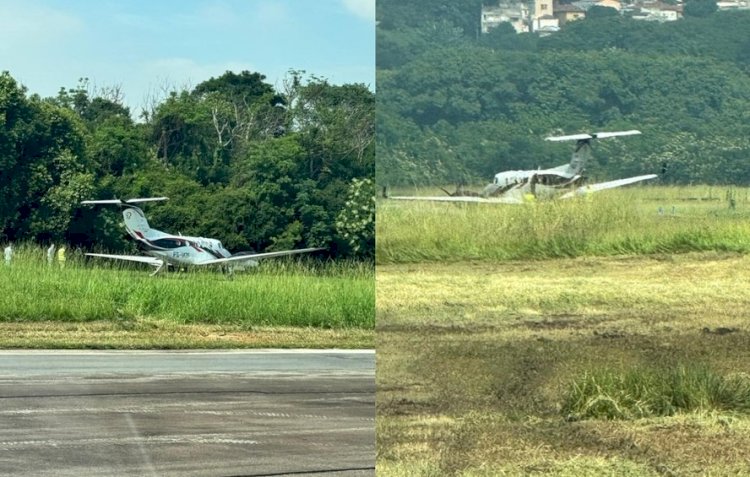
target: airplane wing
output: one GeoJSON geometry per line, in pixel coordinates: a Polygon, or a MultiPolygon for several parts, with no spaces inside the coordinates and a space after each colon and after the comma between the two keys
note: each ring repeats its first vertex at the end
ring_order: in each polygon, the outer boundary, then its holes
{"type": "Polygon", "coordinates": [[[158,267],[162,265],[163,261],[154,257],[146,256],[120,255],[105,254],[91,253],[87,253],[84,255],[89,256],[105,258],[137,262],[146,263],[150,265],[158,267]]]}
{"type": "Polygon", "coordinates": [[[601,132],[595,133],[595,137],[599,139],[622,136],[637,135],[641,134],[641,131],[637,130],[628,130],[630,131],[607,132],[601,132]]]}
{"type": "Polygon", "coordinates": [[[518,204],[524,202],[516,197],[493,197],[489,198],[472,196],[388,196],[388,199],[401,200],[421,201],[444,202],[484,203],[497,204],[518,204]]]}
{"type": "Polygon", "coordinates": [[[645,175],[599,183],[582,186],[572,191],[566,193],[559,197],[562,199],[571,198],[576,196],[583,195],[592,192],[614,188],[642,181],[656,178],[659,176],[655,174],[648,174],[650,175],[645,175]]]}
{"type": "Polygon", "coordinates": [[[230,257],[196,263],[196,265],[205,265],[220,264],[230,262],[245,261],[249,260],[254,261],[259,259],[276,257],[303,253],[307,253],[324,250],[324,248],[307,248],[303,249],[300,249],[252,254],[246,254],[234,255],[230,257]]]}

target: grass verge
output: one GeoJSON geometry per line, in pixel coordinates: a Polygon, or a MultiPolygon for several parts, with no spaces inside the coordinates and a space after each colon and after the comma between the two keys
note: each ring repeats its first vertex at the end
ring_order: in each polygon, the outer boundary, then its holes
{"type": "Polygon", "coordinates": [[[551,258],[635,254],[667,254],[701,251],[719,251],[750,252],[750,202],[747,189],[724,189],[701,187],[667,187],[650,186],[605,191],[583,198],[517,205],[441,203],[379,200],[378,205],[376,257],[378,264],[396,263],[519,260],[538,260],[551,258]]]}
{"type": "Polygon", "coordinates": [[[349,347],[372,346],[373,340],[375,294],[373,265],[351,262],[321,264],[311,260],[270,260],[247,273],[235,274],[232,280],[213,270],[177,271],[150,278],[148,267],[86,259],[78,253],[70,253],[65,266],[45,263],[43,248],[31,246],[18,246],[10,265],[0,265],[0,321],[6,332],[0,343],[3,347],[76,347],[73,336],[79,336],[80,347],[205,347],[256,346],[349,347]],[[44,330],[57,330],[50,335],[44,330]]]}
{"type": "Polygon", "coordinates": [[[191,324],[177,324],[166,321],[139,320],[125,323],[115,323],[108,321],[72,322],[46,321],[27,323],[0,323],[0,348],[7,349],[219,349],[252,348],[337,348],[354,349],[374,347],[374,332],[364,329],[328,329],[289,327],[263,327],[251,328],[229,325],[191,324]]]}

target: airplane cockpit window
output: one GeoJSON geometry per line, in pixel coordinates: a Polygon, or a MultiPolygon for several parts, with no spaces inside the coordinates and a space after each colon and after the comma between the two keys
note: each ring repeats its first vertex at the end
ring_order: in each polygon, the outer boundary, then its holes
{"type": "Polygon", "coordinates": [[[178,248],[183,246],[186,244],[181,240],[174,239],[168,238],[160,239],[151,242],[156,246],[161,248],[168,249],[178,248]]]}

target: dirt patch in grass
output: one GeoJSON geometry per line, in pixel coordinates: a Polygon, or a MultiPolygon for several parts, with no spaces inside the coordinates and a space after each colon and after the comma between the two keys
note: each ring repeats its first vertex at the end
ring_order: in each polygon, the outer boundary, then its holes
{"type": "Polygon", "coordinates": [[[378,270],[378,364],[377,368],[378,466],[399,475],[572,475],[750,475],[750,417],[742,411],[718,410],[681,411],[670,417],[650,417],[617,421],[568,421],[562,411],[566,389],[580,374],[605,367],[616,372],[697,363],[723,376],[750,373],[749,299],[742,283],[750,282],[750,268],[743,256],[723,257],[715,261],[701,255],[668,259],[595,259],[539,262],[509,268],[506,274],[476,274],[499,266],[459,264],[414,267],[388,266],[378,270]],[[454,288],[461,300],[434,297],[451,293],[454,288]],[[464,308],[444,307],[445,301],[465,303],[464,308]]]}

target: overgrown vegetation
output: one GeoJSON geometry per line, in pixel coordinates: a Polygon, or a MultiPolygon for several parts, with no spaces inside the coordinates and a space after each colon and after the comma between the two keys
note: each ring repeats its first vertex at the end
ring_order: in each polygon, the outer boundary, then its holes
{"type": "Polygon", "coordinates": [[[69,255],[63,268],[56,262],[46,263],[44,249],[34,246],[18,247],[10,265],[0,265],[0,321],[11,322],[53,321],[68,322],[83,322],[109,320],[118,323],[135,323],[139,320],[162,321],[177,324],[216,324],[242,328],[249,332],[258,327],[285,327],[371,330],[374,326],[374,272],[372,266],[355,261],[335,261],[323,264],[306,259],[270,261],[246,273],[236,273],[231,280],[212,269],[169,273],[163,276],[150,277],[148,268],[124,264],[92,262],[79,254],[69,255]]]}
{"type": "Polygon", "coordinates": [[[116,88],[92,89],[85,79],[75,88],[61,90],[56,98],[44,98],[31,94],[6,71],[0,77],[0,243],[28,241],[66,243],[73,247],[98,247],[113,251],[134,251],[134,245],[124,237],[116,212],[81,206],[80,200],[153,196],[168,196],[173,200],[147,211],[155,227],[171,232],[220,238],[230,251],[323,247],[335,258],[371,259],[373,237],[360,237],[357,249],[335,223],[346,216],[346,194],[374,175],[374,94],[362,84],[330,85],[326,80],[292,71],[278,92],[266,82],[263,74],[245,71],[208,79],[189,90],[171,90],[155,100],[137,123],[116,88]]]}
{"type": "Polygon", "coordinates": [[[747,188],[733,188],[728,196],[727,188],[689,187],[640,187],[600,192],[589,197],[523,205],[465,204],[389,201],[379,201],[377,228],[377,259],[379,264],[406,262],[435,261],[544,259],[549,258],[635,254],[679,253],[710,250],[750,252],[750,205],[747,188]]]}
{"type": "Polygon", "coordinates": [[[750,379],[744,375],[725,377],[704,366],[692,364],[683,364],[672,368],[655,368],[649,367],[624,371],[609,369],[587,372],[573,381],[563,403],[562,412],[569,419],[636,419],[659,416],[671,416],[679,412],[750,411],[750,379]]]}

